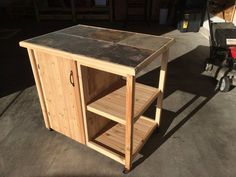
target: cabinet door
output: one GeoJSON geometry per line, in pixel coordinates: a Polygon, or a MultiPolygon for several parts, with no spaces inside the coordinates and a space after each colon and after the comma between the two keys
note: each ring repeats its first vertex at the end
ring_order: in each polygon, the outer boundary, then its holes
{"type": "Polygon", "coordinates": [[[66,58],[60,57],[45,53],[40,52],[36,52],[36,61],[38,65],[39,74],[42,86],[48,114],[50,125],[51,128],[73,139],[82,143],[85,143],[84,129],[82,113],[80,94],[77,71],[76,62],[72,60],[66,58]]]}

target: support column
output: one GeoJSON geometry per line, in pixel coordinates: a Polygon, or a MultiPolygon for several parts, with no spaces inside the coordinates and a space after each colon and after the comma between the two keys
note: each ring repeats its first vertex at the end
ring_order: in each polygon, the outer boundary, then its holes
{"type": "Polygon", "coordinates": [[[161,120],[161,116],[163,101],[164,93],[165,83],[167,71],[167,67],[169,55],[169,49],[165,51],[162,56],[161,62],[161,66],[159,80],[159,85],[158,87],[160,91],[160,94],[158,98],[157,103],[156,111],[155,120],[158,124],[159,127],[160,125],[161,120]]]}
{"type": "Polygon", "coordinates": [[[132,162],[133,144],[133,123],[134,109],[134,105],[135,87],[135,80],[134,76],[129,75],[127,76],[126,87],[126,120],[125,139],[125,170],[124,172],[129,172],[132,166],[132,162]]]}

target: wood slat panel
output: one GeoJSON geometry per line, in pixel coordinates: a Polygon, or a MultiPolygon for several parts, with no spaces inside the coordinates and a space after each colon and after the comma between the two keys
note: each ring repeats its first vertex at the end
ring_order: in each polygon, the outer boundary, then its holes
{"type": "Polygon", "coordinates": [[[47,101],[47,107],[51,128],[81,143],[85,143],[84,132],[83,119],[82,114],[81,105],[79,104],[80,100],[79,88],[77,74],[76,65],[75,61],[66,59],[49,54],[36,51],[37,61],[39,68],[39,72],[44,92],[46,103],[47,101]],[[73,77],[74,87],[70,82],[70,75],[71,71],[73,73],[73,77]]]}
{"type": "Polygon", "coordinates": [[[34,76],[35,81],[38,93],[41,106],[43,114],[45,124],[46,128],[50,129],[51,127],[48,116],[46,104],[43,92],[42,84],[40,80],[38,69],[36,61],[36,59],[34,51],[30,49],[26,49],[28,50],[28,54],[29,56],[32,69],[34,76]]]}
{"type": "MultiPolygon", "coordinates": [[[[103,149],[107,149],[107,152],[110,151],[113,155],[116,154],[117,158],[123,157],[124,159],[125,153],[125,126],[121,124],[115,123],[111,123],[102,130],[90,143],[93,143],[94,146],[98,145],[99,147],[103,147],[103,149]]],[[[153,130],[157,127],[157,123],[151,119],[147,120],[147,118],[143,117],[142,117],[134,124],[133,143],[133,156],[137,154],[147,140],[150,135],[152,134],[153,130]]],[[[110,153],[103,153],[106,155],[110,157],[109,155],[110,153]]],[[[100,152],[99,149],[93,148],[96,150],[100,152]]]]}
{"type": "MultiPolygon", "coordinates": [[[[119,123],[124,124],[126,123],[125,118],[125,111],[126,86],[125,86],[107,95],[100,99],[95,101],[87,106],[88,110],[95,113],[108,118],[119,123]]],[[[155,88],[148,86],[142,84],[136,83],[135,90],[135,101],[134,116],[135,120],[146,110],[151,103],[155,100],[159,93],[159,90],[155,88]]]]}

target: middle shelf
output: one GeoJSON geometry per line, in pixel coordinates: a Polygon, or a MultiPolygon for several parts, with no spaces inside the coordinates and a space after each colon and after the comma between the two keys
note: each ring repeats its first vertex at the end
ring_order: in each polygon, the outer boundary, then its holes
{"type": "MultiPolygon", "coordinates": [[[[120,88],[95,101],[88,105],[87,106],[87,110],[107,118],[124,125],[126,124],[126,119],[125,121],[126,113],[126,86],[124,86],[120,88]]],[[[158,96],[160,92],[159,89],[148,86],[143,84],[137,83],[135,85],[135,90],[134,111],[134,122],[142,115],[151,104],[158,96]]]]}

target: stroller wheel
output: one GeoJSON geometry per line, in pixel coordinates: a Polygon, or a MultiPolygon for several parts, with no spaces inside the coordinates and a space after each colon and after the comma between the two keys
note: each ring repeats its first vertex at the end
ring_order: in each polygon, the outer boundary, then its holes
{"type": "Polygon", "coordinates": [[[213,68],[213,64],[209,63],[206,63],[205,66],[205,71],[211,71],[213,68]]]}
{"type": "Polygon", "coordinates": [[[230,79],[226,76],[222,78],[219,82],[219,90],[222,92],[228,92],[230,90],[231,84],[231,83],[230,79]]]}

